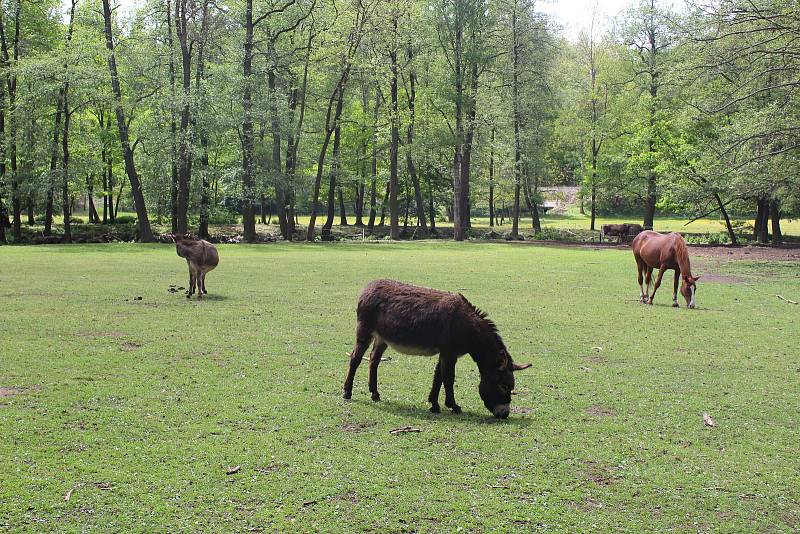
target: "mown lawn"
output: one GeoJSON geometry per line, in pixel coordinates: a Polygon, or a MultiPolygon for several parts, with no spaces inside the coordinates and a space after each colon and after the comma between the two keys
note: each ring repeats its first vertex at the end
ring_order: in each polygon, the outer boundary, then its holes
{"type": "Polygon", "coordinates": [[[0,248],[0,399],[0,530],[100,531],[425,531],[537,529],[559,531],[791,531],[800,528],[800,308],[774,296],[800,301],[800,266],[796,263],[695,261],[695,271],[714,278],[698,287],[698,310],[670,308],[670,284],[663,285],[654,306],[639,305],[633,258],[628,250],[426,242],[410,244],[373,244],[220,246],[220,268],[208,275],[209,297],[200,301],[167,291],[170,285],[186,286],[186,266],[170,246],[130,244],[0,248]],[[383,402],[372,403],[366,390],[366,364],[360,369],[351,403],[340,399],[347,358],[353,342],[355,301],[362,285],[381,276],[462,292],[496,321],[516,361],[535,364],[518,377],[511,418],[493,420],[477,396],[477,371],[468,357],[459,362],[456,396],[465,414],[429,414],[426,401],[435,361],[391,352],[379,370],[383,402]],[[420,433],[390,434],[390,430],[410,424],[420,433]],[[714,428],[703,425],[704,411],[716,421],[714,428]]]}

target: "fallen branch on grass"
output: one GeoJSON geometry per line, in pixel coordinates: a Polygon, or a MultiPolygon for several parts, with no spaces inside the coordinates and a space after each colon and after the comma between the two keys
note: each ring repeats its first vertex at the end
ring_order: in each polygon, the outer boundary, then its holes
{"type": "Polygon", "coordinates": [[[397,428],[390,431],[390,434],[396,435],[397,434],[413,432],[421,432],[422,430],[418,428],[416,428],[409,426],[405,426],[403,427],[397,428]]]}
{"type": "Polygon", "coordinates": [[[774,295],[781,300],[782,300],[791,304],[797,305],[798,303],[798,302],[790,300],[786,298],[781,295],[777,294],[774,295]]]}

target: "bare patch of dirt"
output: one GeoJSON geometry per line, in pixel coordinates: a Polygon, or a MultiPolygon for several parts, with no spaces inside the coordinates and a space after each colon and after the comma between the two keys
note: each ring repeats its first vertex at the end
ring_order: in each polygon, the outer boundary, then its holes
{"type": "Polygon", "coordinates": [[[730,260],[765,260],[772,261],[785,260],[800,260],[800,248],[776,247],[760,247],[756,246],[738,247],[693,246],[689,246],[691,254],[695,256],[725,259],[730,260]]]}
{"type": "Polygon", "coordinates": [[[615,411],[609,408],[604,407],[599,405],[593,404],[586,409],[586,414],[589,415],[599,417],[612,417],[616,415],[615,411]]]}
{"type": "Polygon", "coordinates": [[[375,422],[363,423],[349,422],[345,422],[340,427],[342,431],[349,432],[360,432],[368,428],[375,426],[375,422]]]}
{"type": "Polygon", "coordinates": [[[524,415],[527,414],[533,413],[534,410],[529,408],[513,406],[512,408],[511,406],[511,413],[520,414],[524,415]]]}
{"type": "Polygon", "coordinates": [[[599,500],[591,498],[587,498],[585,502],[569,501],[570,505],[575,509],[582,512],[591,512],[599,509],[603,507],[603,504],[599,500]]]}
{"type": "Polygon", "coordinates": [[[602,364],[607,362],[607,359],[600,356],[588,356],[584,359],[587,363],[596,364],[602,364]]]}
{"type": "Polygon", "coordinates": [[[87,338],[105,338],[118,339],[124,337],[125,333],[118,331],[110,331],[106,332],[81,332],[76,335],[87,338]]]}
{"type": "Polygon", "coordinates": [[[618,475],[619,467],[609,467],[593,461],[584,461],[585,467],[583,474],[587,481],[590,481],[601,486],[608,486],[623,479],[622,475],[618,475]]]}
{"type": "Polygon", "coordinates": [[[143,346],[139,343],[135,342],[125,342],[120,345],[120,349],[124,351],[132,351],[137,349],[143,346]]]}
{"type": "Polygon", "coordinates": [[[9,397],[22,393],[21,389],[10,387],[0,387],[0,398],[9,397]]]}
{"type": "Polygon", "coordinates": [[[728,275],[724,275],[708,273],[703,273],[701,279],[702,283],[711,283],[734,284],[739,284],[746,283],[746,279],[738,276],[728,275]]]}
{"type": "Polygon", "coordinates": [[[272,473],[277,471],[281,469],[281,465],[277,464],[271,464],[266,466],[262,467],[255,468],[255,471],[259,473],[266,474],[272,473]]]}

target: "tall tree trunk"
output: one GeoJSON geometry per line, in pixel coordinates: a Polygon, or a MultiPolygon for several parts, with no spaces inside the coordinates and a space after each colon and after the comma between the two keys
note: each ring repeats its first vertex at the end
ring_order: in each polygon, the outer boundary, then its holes
{"type": "Polygon", "coordinates": [[[455,96],[455,129],[456,141],[454,149],[452,171],[453,193],[453,212],[454,240],[459,241],[464,240],[466,226],[464,215],[466,210],[464,193],[461,168],[462,164],[464,135],[463,115],[464,89],[464,78],[463,39],[464,19],[460,9],[456,9],[454,26],[453,57],[455,96]]]}
{"type": "Polygon", "coordinates": [[[427,234],[428,230],[426,221],[424,201],[421,186],[416,167],[412,154],[412,147],[414,138],[415,118],[416,88],[416,73],[413,64],[413,48],[407,47],[407,59],[410,66],[408,96],[409,118],[406,135],[407,139],[406,162],[409,176],[412,182],[414,189],[416,205],[416,210],[422,233],[427,234]]]}
{"type": "Polygon", "coordinates": [[[89,222],[95,224],[100,223],[99,218],[97,210],[95,205],[93,196],[94,190],[94,176],[90,174],[87,174],[86,182],[87,188],[87,200],[89,215],[89,222]]]}
{"type": "Polygon", "coordinates": [[[391,94],[391,135],[390,158],[389,199],[390,225],[390,238],[394,240],[399,239],[399,235],[398,172],[399,128],[398,91],[397,27],[398,23],[396,10],[392,21],[394,41],[394,47],[390,50],[391,70],[390,88],[391,94]]]}
{"type": "Polygon", "coordinates": [[[256,242],[255,216],[254,203],[255,195],[253,173],[253,164],[255,149],[252,112],[252,65],[254,41],[253,0],[246,0],[245,19],[245,34],[243,64],[244,87],[243,92],[242,147],[243,174],[242,187],[242,211],[244,235],[244,239],[249,242],[256,242]]]}
{"type": "Polygon", "coordinates": [[[476,122],[478,79],[478,67],[476,59],[472,57],[470,71],[470,91],[468,99],[467,120],[467,124],[462,148],[463,154],[461,160],[462,204],[464,212],[462,218],[464,223],[465,229],[471,228],[471,201],[470,188],[471,158],[476,122]]]}
{"type": "Polygon", "coordinates": [[[377,133],[379,113],[381,101],[381,95],[379,87],[376,85],[375,104],[373,114],[373,118],[371,142],[371,175],[370,198],[370,213],[367,227],[370,233],[373,233],[376,217],[377,193],[376,189],[377,185],[377,133]]]}
{"type": "Polygon", "coordinates": [[[333,154],[331,167],[329,177],[329,181],[327,201],[327,217],[321,232],[321,238],[324,240],[330,240],[332,227],[335,214],[335,196],[338,173],[340,152],[340,147],[341,129],[338,121],[334,131],[333,146],[333,154]]]}
{"type": "Polygon", "coordinates": [[[386,186],[386,190],[382,200],[381,209],[381,214],[379,224],[380,227],[383,227],[385,224],[385,216],[387,201],[389,197],[390,191],[390,185],[387,180],[386,186]]]}
{"type": "MultiPolygon", "coordinates": [[[[71,207],[69,191],[69,147],[68,142],[69,134],[70,114],[68,104],[68,83],[64,83],[64,90],[63,102],[64,114],[64,125],[62,135],[62,209],[64,225],[64,234],[63,243],[72,243],[71,224],[71,207]]],[[[73,0],[73,12],[74,10],[74,4],[75,0],[73,0]]]]}
{"type": "MultiPolygon", "coordinates": [[[[70,116],[68,95],[69,91],[69,83],[67,78],[68,70],[68,65],[66,61],[63,64],[63,68],[65,79],[62,86],[62,105],[64,117],[64,123],[62,139],[62,209],[64,229],[64,243],[72,243],[71,224],[71,200],[69,194],[69,132],[70,116]]],[[[69,50],[72,37],[75,9],[77,0],[72,0],[71,5],[68,29],[66,40],[66,49],[69,50]]]]}
{"type": "Polygon", "coordinates": [[[512,12],[512,117],[514,133],[514,197],[513,214],[511,236],[515,238],[518,236],[519,228],[520,202],[520,192],[522,177],[521,141],[520,132],[520,108],[519,85],[519,69],[520,39],[518,34],[517,15],[517,0],[514,0],[514,6],[512,12]]]}
{"type": "MultiPolygon", "coordinates": [[[[8,109],[8,121],[9,125],[8,140],[9,156],[11,167],[11,177],[12,193],[11,197],[12,217],[12,231],[15,241],[21,240],[21,190],[19,176],[17,171],[16,98],[17,82],[16,67],[19,59],[21,10],[22,2],[17,0],[14,12],[14,23],[15,27],[13,45],[12,43],[13,55],[9,54],[8,44],[5,32],[5,24],[0,13],[0,45],[2,49],[2,68],[6,69],[11,66],[15,67],[7,73],[5,81],[7,86],[9,108],[8,109]]],[[[5,172],[5,159],[3,165],[3,170],[0,181],[4,180],[5,172]]],[[[3,149],[3,158],[5,158],[5,143],[3,149]]],[[[3,97],[3,103],[0,107],[4,107],[5,100],[3,97]]]]}
{"type": "Polygon", "coordinates": [[[769,202],[769,214],[772,224],[772,238],[774,243],[780,243],[782,240],[782,233],[780,225],[781,212],[780,207],[780,201],[776,199],[771,199],[769,202]]]}
{"type": "Polygon", "coordinates": [[[343,197],[342,186],[341,188],[341,184],[338,188],[338,194],[340,213],[340,226],[348,226],[348,222],[346,216],[345,205],[343,197]]]}
{"type": "Polygon", "coordinates": [[[433,232],[436,228],[436,222],[434,202],[434,192],[432,182],[432,180],[429,175],[428,179],[429,199],[429,212],[430,230],[433,232]]]}
{"type": "MultiPolygon", "coordinates": [[[[198,132],[200,143],[201,184],[200,211],[198,234],[203,239],[209,239],[209,202],[210,190],[209,178],[208,129],[204,126],[197,128],[197,116],[204,107],[202,104],[197,106],[197,110],[193,116],[193,131],[198,132]]],[[[197,62],[195,78],[195,95],[199,102],[204,103],[204,95],[203,83],[205,79],[205,52],[209,29],[209,0],[204,0],[202,5],[201,28],[197,51],[197,62]]]]}
{"type": "Polygon", "coordinates": [[[188,19],[187,8],[188,0],[175,0],[175,26],[181,52],[182,82],[181,107],[178,137],[178,181],[177,204],[177,232],[182,235],[188,232],[188,208],[192,166],[192,141],[190,134],[191,70],[192,55],[188,32],[188,19]]]}
{"type": "Polygon", "coordinates": [[[48,182],[46,198],[45,225],[43,234],[46,236],[50,236],[52,232],[52,228],[54,208],[54,184],[58,167],[58,157],[63,105],[64,99],[64,86],[61,86],[58,91],[54,124],[51,146],[50,171],[48,178],[48,182]]]}
{"type": "Polygon", "coordinates": [[[363,227],[363,213],[365,189],[363,181],[365,177],[363,170],[366,166],[363,164],[360,166],[362,170],[361,183],[356,184],[354,209],[355,213],[355,227],[363,227]]]}
{"type": "Polygon", "coordinates": [[[489,162],[489,223],[490,227],[494,227],[495,222],[494,199],[494,153],[495,131],[495,127],[493,127],[491,131],[490,151],[489,162]]]}
{"type": "Polygon", "coordinates": [[[306,236],[307,241],[313,241],[315,225],[318,210],[319,196],[325,161],[330,140],[334,130],[337,130],[343,107],[344,91],[344,85],[349,75],[349,64],[344,70],[329,100],[328,104],[325,129],[326,133],[317,161],[317,170],[312,199],[312,209],[306,236]]]}
{"type": "Polygon", "coordinates": [[[170,0],[166,0],[167,41],[169,50],[170,98],[170,144],[171,148],[170,157],[170,211],[171,229],[173,233],[178,233],[178,167],[177,132],[177,127],[175,102],[177,101],[176,92],[176,73],[174,57],[175,54],[173,36],[173,29],[170,0]]]}
{"type": "Polygon", "coordinates": [[[115,111],[126,171],[130,182],[138,223],[139,234],[141,242],[151,242],[153,237],[144,200],[142,187],[136,169],[132,150],[129,139],[128,128],[122,104],[122,98],[121,87],[118,75],[114,50],[111,15],[110,0],[103,0],[104,29],[107,49],[109,53],[108,64],[115,101],[115,111]]]}

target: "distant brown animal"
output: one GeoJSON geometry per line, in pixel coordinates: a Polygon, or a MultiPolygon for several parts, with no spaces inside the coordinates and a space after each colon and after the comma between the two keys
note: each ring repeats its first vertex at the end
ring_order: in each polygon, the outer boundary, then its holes
{"type": "Polygon", "coordinates": [[[641,293],[640,302],[652,304],[656,292],[659,287],[665,270],[673,269],[675,273],[674,278],[673,307],[678,307],[677,293],[679,279],[683,280],[679,291],[684,297],[689,308],[694,308],[696,304],[696,283],[700,276],[692,276],[687,246],[681,235],[677,233],[663,234],[651,231],[644,231],[635,238],[632,244],[633,253],[637,264],[638,277],[641,293]],[[652,276],[652,270],[657,267],[659,271],[652,294],[648,295],[652,276]],[[646,278],[647,290],[643,287],[643,277],[646,278]]]}
{"type": "Polygon", "coordinates": [[[601,243],[604,236],[618,236],[618,243],[621,243],[630,237],[634,237],[643,231],[642,225],[631,223],[622,223],[620,224],[607,224],[601,226],[600,241],[601,243]]]}
{"type": "Polygon", "coordinates": [[[370,355],[369,386],[373,401],[380,400],[377,384],[377,370],[382,356],[388,345],[403,354],[431,356],[439,355],[428,400],[431,404],[430,411],[436,413],[440,411],[438,401],[441,385],[445,387],[445,405],[455,413],[462,412],[454,397],[455,368],[458,357],[469,353],[477,365],[481,376],[479,393],[486,408],[498,418],[507,418],[510,411],[511,394],[515,386],[514,372],[530,367],[530,364],[518,365],[513,362],[493,322],[462,295],[412,285],[390,280],[377,280],[368,284],[361,293],[357,307],[356,345],[350,355],[350,363],[343,389],[343,398],[351,399],[354,376],[371,341],[374,347],[370,355]]]}
{"type": "Polygon", "coordinates": [[[206,274],[217,266],[219,262],[219,258],[218,253],[214,245],[207,241],[199,239],[188,234],[183,235],[169,234],[175,243],[178,256],[185,258],[189,268],[189,288],[186,295],[188,299],[197,291],[199,299],[203,294],[207,294],[205,283],[206,274]]]}

